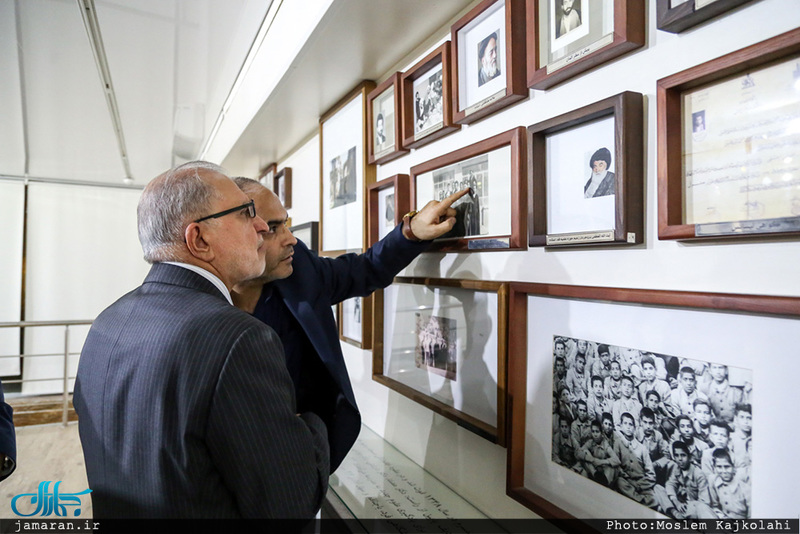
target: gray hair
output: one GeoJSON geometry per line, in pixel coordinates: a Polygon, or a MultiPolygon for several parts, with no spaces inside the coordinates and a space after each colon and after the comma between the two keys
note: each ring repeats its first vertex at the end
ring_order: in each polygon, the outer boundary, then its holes
{"type": "Polygon", "coordinates": [[[184,247],[184,232],[190,222],[206,214],[210,209],[213,201],[218,195],[214,187],[200,177],[199,170],[207,170],[225,175],[225,171],[216,164],[203,161],[192,161],[173,168],[152,180],[143,191],[137,208],[138,232],[145,259],[148,263],[181,260],[184,247]]]}

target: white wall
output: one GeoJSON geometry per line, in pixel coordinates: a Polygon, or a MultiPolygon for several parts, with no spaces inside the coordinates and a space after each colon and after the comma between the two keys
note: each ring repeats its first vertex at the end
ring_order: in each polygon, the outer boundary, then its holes
{"type": "MultiPolygon", "coordinates": [[[[398,173],[408,173],[411,167],[515,127],[531,125],[624,91],[633,91],[645,94],[645,164],[646,168],[645,207],[645,244],[629,248],[590,248],[578,250],[545,250],[537,247],[529,251],[422,255],[402,274],[419,276],[557,283],[563,284],[800,296],[800,278],[797,267],[800,256],[800,243],[796,240],[751,240],[743,242],[694,244],[657,240],[656,83],[659,79],[800,26],[800,11],[797,0],[760,0],[730,15],[677,35],[656,30],[655,2],[648,2],[646,47],[544,92],[532,90],[530,98],[376,169],[378,181],[398,173]]],[[[534,517],[532,513],[505,495],[506,452],[440,416],[371,380],[371,353],[342,344],[364,423],[491,517],[534,517]]],[[[279,165],[294,167],[293,224],[318,219],[318,137],[314,137],[279,165]]],[[[433,40],[449,37],[449,28],[443,28],[433,40]]]]}
{"type": "MultiPolygon", "coordinates": [[[[148,269],[139,246],[136,227],[136,208],[141,190],[33,182],[28,185],[27,228],[25,275],[25,319],[29,321],[52,321],[92,319],[113,301],[140,284],[148,269]]],[[[3,321],[19,321],[21,300],[23,183],[2,184],[2,209],[0,213],[0,231],[6,251],[0,265],[0,277],[3,281],[3,321]]],[[[22,379],[57,379],[23,384],[23,394],[58,393],[62,389],[63,359],[60,355],[26,359],[22,379]]],[[[25,331],[25,354],[64,354],[64,329],[60,327],[30,327],[25,331]]],[[[89,327],[71,327],[69,342],[71,377],[76,371],[78,355],[89,327]]],[[[3,344],[2,354],[19,354],[19,340],[15,344],[3,344]]],[[[9,375],[12,370],[3,369],[3,374],[9,375]]]]}

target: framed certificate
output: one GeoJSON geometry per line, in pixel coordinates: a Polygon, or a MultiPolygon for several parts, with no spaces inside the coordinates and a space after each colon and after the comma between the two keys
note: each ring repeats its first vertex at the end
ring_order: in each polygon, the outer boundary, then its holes
{"type": "Polygon", "coordinates": [[[364,81],[321,117],[320,124],[320,254],[328,256],[336,256],[346,251],[363,250],[366,243],[365,204],[366,187],[375,180],[375,166],[367,163],[367,125],[367,95],[375,86],[374,82],[364,81]]]}
{"type": "Polygon", "coordinates": [[[525,128],[518,127],[411,168],[411,208],[418,210],[432,200],[441,200],[454,193],[470,187],[470,192],[455,202],[452,207],[457,211],[455,226],[452,230],[434,241],[427,251],[461,251],[518,250],[528,248],[524,236],[526,187],[525,128]]]}
{"type": "Polygon", "coordinates": [[[499,282],[398,277],[392,285],[374,294],[376,310],[375,333],[376,342],[373,349],[373,379],[452,420],[483,437],[501,445],[505,445],[505,394],[506,370],[507,284],[499,282]]]}
{"type": "Polygon", "coordinates": [[[293,226],[289,228],[292,233],[297,240],[303,241],[310,250],[316,252],[318,249],[318,222],[316,221],[309,222],[293,226]]]}
{"type": "Polygon", "coordinates": [[[675,33],[679,33],[688,29],[755,0],[657,0],[657,26],[659,30],[675,33]]]}
{"type": "Polygon", "coordinates": [[[373,296],[368,297],[355,297],[342,301],[339,305],[338,314],[340,339],[363,350],[372,350],[372,322],[373,296]]]}
{"type": "Polygon", "coordinates": [[[643,46],[645,41],[645,12],[647,3],[640,0],[527,0],[527,82],[529,87],[536,89],[546,89],[613,59],[643,46]]]}
{"type": "Polygon", "coordinates": [[[773,491],[797,479],[800,468],[790,462],[793,452],[769,445],[799,438],[798,429],[771,415],[772,406],[786,406],[797,397],[796,377],[800,370],[800,361],[793,357],[800,320],[800,298],[517,283],[511,283],[509,310],[509,393],[508,494],[545,518],[597,518],[656,519],[663,514],[672,519],[703,519],[787,517],[797,506],[790,492],[773,491]],[[705,479],[711,495],[697,493],[679,513],[669,495],[669,487],[680,493],[683,483],[671,484],[676,467],[693,473],[694,480],[705,479]],[[764,339],[770,340],[769,358],[765,359],[764,339]]]}
{"type": "Polygon", "coordinates": [[[383,238],[390,232],[402,221],[404,215],[410,211],[410,187],[409,176],[405,174],[398,174],[370,185],[368,189],[368,211],[369,247],[383,238]]]}
{"type": "Polygon", "coordinates": [[[401,119],[400,73],[395,73],[369,93],[367,112],[370,136],[368,146],[370,164],[381,164],[392,160],[408,152],[403,146],[401,119]]]}
{"type": "Polygon", "coordinates": [[[288,167],[284,167],[273,176],[273,190],[278,197],[285,209],[291,209],[292,199],[292,170],[288,167]]]}
{"type": "Polygon", "coordinates": [[[532,126],[527,129],[530,159],[529,209],[528,220],[529,246],[568,246],[594,244],[637,244],[643,242],[644,131],[643,126],[643,95],[636,93],[626,92],[532,126]]]}
{"type": "Polygon", "coordinates": [[[525,0],[484,0],[451,27],[451,40],[453,48],[453,70],[455,82],[453,87],[454,121],[460,124],[468,124],[528,97],[528,89],[525,83],[525,0]]]}
{"type": "Polygon", "coordinates": [[[775,236],[800,237],[800,179],[797,172],[797,147],[800,142],[800,131],[797,127],[800,113],[800,30],[794,30],[658,81],[658,203],[659,239],[683,239],[775,236]]]}
{"type": "Polygon", "coordinates": [[[451,62],[451,42],[447,41],[416,64],[402,75],[403,129],[404,146],[415,149],[461,128],[459,124],[453,124],[451,62]]]}

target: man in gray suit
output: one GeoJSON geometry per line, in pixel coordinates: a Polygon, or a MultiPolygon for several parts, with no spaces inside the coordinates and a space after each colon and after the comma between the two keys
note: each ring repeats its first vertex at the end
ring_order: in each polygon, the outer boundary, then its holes
{"type": "Polygon", "coordinates": [[[267,227],[248,198],[218,166],[203,162],[188,162],[157,177],[145,188],[138,206],[139,236],[146,260],[153,265],[143,284],[99,314],[89,333],[81,355],[74,396],[95,517],[132,518],[313,518],[327,489],[329,458],[326,426],[313,412],[297,414],[292,382],[285,365],[281,342],[271,328],[232,305],[230,290],[235,284],[264,272],[265,260],[259,252],[267,227]]]}

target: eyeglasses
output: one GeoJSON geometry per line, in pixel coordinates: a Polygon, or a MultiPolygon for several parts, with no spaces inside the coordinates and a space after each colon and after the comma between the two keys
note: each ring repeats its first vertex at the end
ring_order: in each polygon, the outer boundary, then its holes
{"type": "Polygon", "coordinates": [[[253,200],[250,200],[249,202],[242,205],[210,215],[201,218],[194,221],[196,223],[198,223],[210,219],[218,218],[226,215],[232,213],[239,211],[247,210],[246,214],[248,218],[254,218],[256,215],[256,211],[253,200]]]}

